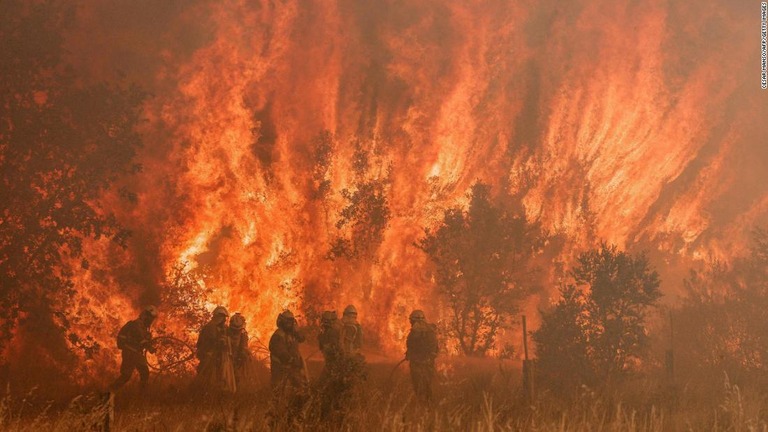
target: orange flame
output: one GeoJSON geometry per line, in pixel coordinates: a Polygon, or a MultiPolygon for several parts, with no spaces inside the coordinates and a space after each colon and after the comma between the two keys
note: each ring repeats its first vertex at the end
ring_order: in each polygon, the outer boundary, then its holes
{"type": "MultiPolygon", "coordinates": [[[[122,220],[137,234],[123,263],[99,262],[118,267],[147,252],[154,277],[168,273],[178,262],[189,262],[212,291],[209,305],[222,304],[249,317],[249,331],[263,340],[272,330],[275,316],[283,309],[337,308],[355,302],[364,323],[390,353],[401,350],[409,310],[419,306],[435,320],[442,317],[424,255],[412,245],[428,226],[436,224],[445,208],[465,204],[468,187],[479,178],[498,190],[522,196],[527,216],[568,237],[576,250],[602,238],[625,247],[649,243],[667,253],[698,257],[736,253],[744,244],[744,228],[765,220],[768,198],[764,177],[745,171],[768,161],[766,150],[757,146],[768,134],[756,121],[767,114],[751,70],[757,46],[742,24],[749,12],[708,1],[691,6],[673,3],[616,1],[522,4],[498,1],[464,3],[432,1],[358,3],[358,2],[201,1],[187,7],[161,7],[155,12],[170,21],[161,31],[140,20],[117,26],[108,2],[80,15],[81,36],[71,37],[75,60],[88,49],[103,52],[98,61],[82,56],[80,68],[98,76],[112,62],[125,66],[129,75],[147,84],[156,96],[146,106],[144,171],[129,184],[139,195],[138,206],[114,203],[122,220]],[[326,259],[332,240],[345,233],[335,226],[346,203],[341,190],[355,190],[359,177],[383,181],[391,217],[372,255],[351,261],[326,259]],[[327,129],[333,135],[333,147],[321,180],[328,181],[330,194],[318,198],[315,191],[317,159],[316,136],[327,129]],[[355,174],[353,159],[356,145],[367,150],[372,164],[364,174],[355,174]],[[98,46],[99,33],[119,42],[121,51],[98,46]],[[157,36],[136,46],[130,37],[141,29],[157,36]],[[116,58],[126,54],[151,66],[145,69],[116,58]],[[715,35],[703,34],[704,23],[715,35]],[[738,154],[753,153],[752,161],[738,154]]],[[[99,281],[87,272],[83,276],[84,297],[102,299],[104,309],[123,310],[147,286],[122,287],[111,275],[99,281]]],[[[97,242],[88,253],[93,261],[110,254],[97,242]]]]}

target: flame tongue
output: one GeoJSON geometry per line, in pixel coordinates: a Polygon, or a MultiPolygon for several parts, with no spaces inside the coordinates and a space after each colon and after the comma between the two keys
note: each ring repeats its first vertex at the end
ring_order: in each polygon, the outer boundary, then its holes
{"type": "MultiPolygon", "coordinates": [[[[736,7],[625,2],[546,2],[535,7],[496,1],[468,5],[445,1],[381,2],[368,6],[356,2],[234,1],[198,2],[178,10],[160,10],[171,23],[139,48],[129,38],[120,43],[134,58],[156,56],[155,67],[146,70],[128,65],[129,74],[149,83],[155,96],[148,104],[143,174],[129,181],[140,197],[138,207],[121,206],[120,216],[137,234],[124,263],[139,258],[154,276],[168,273],[182,261],[212,290],[207,300],[245,314],[251,334],[266,339],[281,309],[318,310],[358,304],[363,322],[388,350],[398,349],[410,308],[420,305],[439,318],[424,255],[411,246],[448,206],[466,205],[466,191],[478,179],[494,184],[496,191],[520,195],[530,218],[541,220],[547,230],[566,234],[576,249],[600,238],[623,245],[646,241],[675,254],[726,254],[743,243],[740,229],[765,218],[766,185],[756,183],[757,175],[739,170],[767,162],[766,150],[755,147],[768,135],[752,121],[767,110],[740,81],[753,62],[740,20],[747,14],[736,7]],[[351,223],[337,227],[355,192],[369,185],[384,196],[389,214],[383,231],[369,235],[362,254],[352,259],[327,260],[334,239],[355,234],[351,223]],[[170,48],[183,33],[187,51],[172,53],[170,48]],[[720,37],[701,34],[703,22],[720,37]],[[739,159],[742,152],[754,152],[754,160],[739,159]],[[711,213],[729,207],[722,218],[711,213]]],[[[134,34],[143,23],[110,27],[97,19],[108,9],[103,5],[81,17],[83,29],[113,35],[134,34]]],[[[141,281],[110,284],[83,275],[94,291],[106,287],[124,303],[141,281]]],[[[73,52],[103,51],[96,39],[73,36],[73,52]]],[[[97,262],[103,251],[95,244],[89,253],[97,262]]],[[[82,68],[98,72],[101,66],[83,62],[82,68]]],[[[99,58],[115,59],[114,51],[99,58]]]]}

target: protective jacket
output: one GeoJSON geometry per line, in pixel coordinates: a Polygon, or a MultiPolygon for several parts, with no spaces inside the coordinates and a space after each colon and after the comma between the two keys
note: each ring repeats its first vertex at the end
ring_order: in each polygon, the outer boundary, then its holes
{"type": "Polygon", "coordinates": [[[117,337],[117,345],[120,350],[141,353],[146,349],[150,348],[150,345],[152,337],[150,329],[142,320],[138,319],[127,322],[120,330],[117,337]]]}
{"type": "Polygon", "coordinates": [[[363,333],[362,328],[355,318],[345,316],[342,318],[341,337],[341,347],[345,356],[354,356],[360,354],[363,342],[363,333]]]}
{"type": "Polygon", "coordinates": [[[302,380],[303,362],[298,348],[298,344],[304,341],[304,337],[295,331],[288,331],[279,327],[273,334],[269,343],[272,385],[277,385],[287,380],[294,385],[299,385],[302,380]]]}

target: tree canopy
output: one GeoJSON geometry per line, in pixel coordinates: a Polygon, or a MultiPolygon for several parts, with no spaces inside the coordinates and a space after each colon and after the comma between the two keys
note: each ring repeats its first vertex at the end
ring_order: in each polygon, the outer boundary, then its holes
{"type": "Polygon", "coordinates": [[[75,290],[72,277],[78,266],[89,267],[89,263],[81,258],[85,238],[108,238],[123,245],[128,234],[108,211],[99,205],[99,198],[118,176],[139,170],[132,160],[142,141],[135,128],[140,119],[140,106],[145,96],[137,88],[120,84],[86,84],[79,81],[64,60],[62,42],[73,9],[65,3],[5,1],[0,4],[0,99],[0,286],[0,324],[0,348],[7,344],[16,328],[23,327],[40,337],[39,345],[56,344],[66,349],[65,338],[76,345],[81,341],[66,332],[70,318],[62,311],[75,290]]]}
{"type": "Polygon", "coordinates": [[[768,357],[768,321],[766,317],[768,309],[768,232],[762,229],[755,229],[752,234],[752,241],[749,253],[730,262],[713,261],[690,272],[684,283],[686,295],[683,302],[673,310],[675,359],[681,366],[682,373],[687,370],[726,372],[731,380],[743,385],[747,381],[765,383],[764,372],[768,357]]]}
{"type": "Polygon", "coordinates": [[[559,287],[560,299],[550,310],[542,311],[542,325],[533,335],[536,344],[540,370],[545,378],[561,385],[594,385],[630,371],[641,361],[647,347],[647,335],[645,324],[648,308],[655,305],[661,294],[659,289],[660,281],[657,273],[651,269],[645,254],[633,255],[614,246],[603,243],[598,247],[578,255],[576,266],[569,273],[572,281],[559,287]]]}
{"type": "Polygon", "coordinates": [[[471,188],[469,209],[457,207],[447,209],[439,226],[435,229],[425,229],[425,236],[417,243],[434,265],[436,286],[451,310],[448,328],[449,335],[456,340],[462,352],[468,355],[484,355],[494,346],[499,330],[511,326],[510,317],[519,312],[519,303],[533,291],[531,274],[532,270],[532,260],[541,242],[542,235],[537,224],[529,223],[523,213],[518,215],[492,203],[489,185],[478,183],[471,188]]]}

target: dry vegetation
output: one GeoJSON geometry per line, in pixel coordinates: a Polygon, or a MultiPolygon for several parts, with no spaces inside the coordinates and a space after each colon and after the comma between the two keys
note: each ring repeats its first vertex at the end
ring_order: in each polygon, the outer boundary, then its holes
{"type": "MultiPolygon", "coordinates": [[[[302,419],[292,422],[278,415],[275,430],[295,431],[310,430],[382,431],[457,430],[485,431],[508,430],[557,431],[768,431],[765,419],[768,406],[765,394],[753,388],[744,391],[725,377],[700,377],[674,389],[654,377],[638,377],[610,390],[593,390],[585,388],[575,397],[567,399],[553,391],[540,391],[533,403],[526,403],[519,385],[519,369],[490,360],[471,360],[442,361],[434,406],[429,409],[420,408],[413,400],[406,366],[391,375],[392,363],[371,364],[369,382],[355,394],[344,417],[335,422],[319,420],[316,396],[309,398],[302,419]],[[715,388],[701,384],[716,381],[720,382],[715,388]]],[[[135,386],[116,396],[114,420],[111,431],[269,431],[270,392],[264,385],[249,395],[219,399],[204,399],[185,390],[184,380],[165,381],[160,377],[154,381],[154,392],[145,399],[138,397],[135,386]]],[[[0,409],[0,429],[12,432],[47,430],[55,431],[100,430],[106,412],[95,396],[76,397],[66,405],[59,405],[62,401],[42,403],[43,398],[31,392],[27,398],[20,399],[7,394],[0,409]]],[[[321,363],[310,364],[313,376],[317,376],[321,363]]]]}
{"type": "MultiPolygon", "coordinates": [[[[711,225],[717,234],[765,213],[747,202],[765,203],[765,191],[731,197],[742,204],[717,215],[729,202],[717,198],[689,209],[693,225],[675,234],[659,227],[633,226],[632,213],[646,221],[666,218],[672,203],[648,200],[647,190],[669,197],[683,197],[711,171],[709,147],[700,159],[651,177],[670,183],[628,188],[615,161],[629,162],[622,146],[607,145],[598,165],[550,158],[549,151],[512,137],[502,158],[482,162],[473,158],[496,154],[501,141],[462,135],[448,161],[467,161],[423,182],[414,177],[447,165],[429,155],[446,152],[444,127],[453,116],[412,123],[437,124],[409,136],[413,114],[453,105],[464,92],[444,91],[452,76],[435,77],[436,87],[411,87],[400,75],[415,53],[438,53],[435,70],[468,70],[463,57],[430,46],[382,55],[393,36],[373,37],[377,26],[432,41],[420,28],[453,29],[455,22],[484,23],[487,6],[458,20],[438,1],[392,13],[382,9],[350,8],[351,23],[377,22],[361,34],[362,51],[373,50],[374,66],[354,68],[318,81],[267,79],[229,83],[203,75],[213,63],[217,76],[262,77],[249,69],[287,71],[304,64],[306,56],[271,51],[304,44],[302,39],[264,43],[264,55],[223,60],[230,35],[304,35],[281,21],[261,32],[223,24],[173,66],[173,46],[152,45],[158,53],[145,53],[150,36],[130,37],[131,25],[104,40],[142,45],[121,47],[159,63],[145,71],[147,91],[120,77],[101,83],[68,62],[79,39],[96,39],[77,27],[105,14],[83,2],[2,0],[0,8],[0,210],[0,390],[0,432],[104,430],[131,431],[389,430],[674,431],[768,431],[768,318],[768,231],[756,229],[747,255],[720,262],[698,262],[687,279],[666,281],[684,292],[679,304],[670,300],[659,321],[645,320],[651,310],[659,312],[660,278],[644,255],[603,244],[566,263],[566,256],[595,246],[598,226],[661,237],[656,262],[676,262],[678,251],[718,242],[704,235],[689,245],[689,233],[712,215],[732,225],[711,225]],[[280,298],[280,306],[301,304],[309,327],[321,312],[311,307],[353,297],[361,280],[365,301],[388,303],[366,316],[395,318],[401,306],[425,298],[442,310],[442,344],[473,358],[511,352],[497,336],[510,327],[533,293],[541,298],[558,288],[557,303],[542,313],[542,326],[533,331],[539,374],[535,396],[523,394],[519,362],[441,356],[433,406],[422,407],[414,401],[405,365],[392,374],[395,361],[370,363],[368,380],[354,392],[343,415],[331,421],[319,417],[319,396],[311,392],[299,419],[287,419],[272,407],[266,368],[252,390],[234,397],[206,398],[190,390],[190,375],[153,375],[150,394],[139,396],[135,380],[109,404],[99,391],[109,379],[114,333],[130,314],[127,304],[157,303],[170,326],[154,328],[160,344],[158,364],[180,364],[193,355],[194,333],[208,318],[214,286],[234,306],[247,306],[257,287],[261,299],[280,298]],[[571,233],[551,233],[537,221],[528,220],[524,197],[539,197],[555,210],[574,208],[584,218],[571,233]],[[332,122],[338,131],[361,129],[360,136],[336,136],[313,110],[327,103],[308,100],[289,110],[306,90],[330,96],[340,114],[373,104],[375,115],[332,122]],[[393,277],[376,290],[403,290],[379,297],[371,296],[375,273],[393,277]],[[211,233],[203,251],[188,257],[202,225],[211,233]],[[411,28],[400,20],[420,11],[436,14],[411,28]],[[220,166],[228,168],[216,182],[192,174],[220,166]],[[429,269],[399,247],[411,244],[423,252],[429,269]],[[453,169],[467,178],[488,177],[489,184],[451,181],[453,169]],[[233,95],[237,113],[219,107],[220,95],[233,95]],[[206,196],[238,197],[208,209],[206,196]],[[98,383],[88,388],[71,383],[85,374],[98,383]],[[317,91],[316,82],[336,83],[340,90],[317,91]],[[632,203],[616,189],[643,193],[632,203]],[[366,95],[345,108],[346,93],[366,95]],[[666,362],[664,350],[674,348],[674,365],[666,362]],[[468,175],[469,169],[487,164],[489,170],[468,175]],[[424,167],[410,166],[423,150],[424,167]],[[254,223],[267,236],[252,239],[254,223]],[[305,141],[315,133],[312,156],[305,141]],[[271,225],[272,221],[293,221],[296,225],[271,225]],[[411,211],[423,203],[423,217],[411,211]],[[278,253],[264,263],[266,250],[278,253]],[[432,227],[434,213],[443,217],[432,227]]],[[[533,144],[554,130],[565,139],[584,135],[581,126],[559,117],[573,102],[545,95],[563,95],[586,106],[603,107],[602,98],[589,102],[592,86],[583,98],[547,88],[537,74],[509,88],[532,86],[531,117],[520,115],[533,144]]],[[[467,84],[461,71],[461,88],[490,88],[489,98],[470,92],[480,136],[506,136],[507,125],[495,132],[485,117],[515,126],[518,105],[496,105],[497,82],[467,84]]],[[[261,15],[249,6],[204,0],[170,20],[168,39],[191,21],[204,28],[218,21],[196,15],[201,3],[224,16],[261,15]]],[[[621,39],[608,32],[600,52],[620,52],[617,65],[629,64],[621,39]]],[[[605,71],[602,60],[593,67],[579,66],[562,88],[580,88],[581,71],[605,71]]],[[[387,338],[386,320],[365,321],[367,336],[387,338]]],[[[270,328],[269,307],[249,316],[251,326],[270,328]]],[[[746,176],[716,195],[766,183],[746,176]]],[[[535,21],[559,23],[560,11],[546,6],[535,21]]],[[[496,62],[517,78],[516,65],[530,63],[513,58],[496,62]]],[[[713,104],[698,116],[683,109],[685,120],[723,111],[713,104]]],[[[625,124],[607,110],[606,128],[625,124]]],[[[652,22],[675,23],[665,8],[652,22]]],[[[728,149],[753,149],[744,136],[728,149]]],[[[658,59],[659,71],[685,69],[658,59]]],[[[580,10],[579,2],[543,2],[580,10]]],[[[746,156],[761,168],[763,152],[746,156]]],[[[594,74],[612,88],[623,82],[594,74]]],[[[310,372],[316,378],[322,365],[315,357],[310,372]]],[[[679,137],[650,135],[650,143],[679,137]]],[[[633,107],[642,92],[625,95],[633,107]]],[[[647,167],[658,160],[651,145],[647,167]]],[[[532,61],[531,71],[551,69],[532,61]]],[[[640,172],[645,165],[631,165],[628,172],[640,172]]],[[[358,35],[353,26],[340,34],[358,35]]],[[[591,43],[601,32],[585,34],[591,43]]]]}

